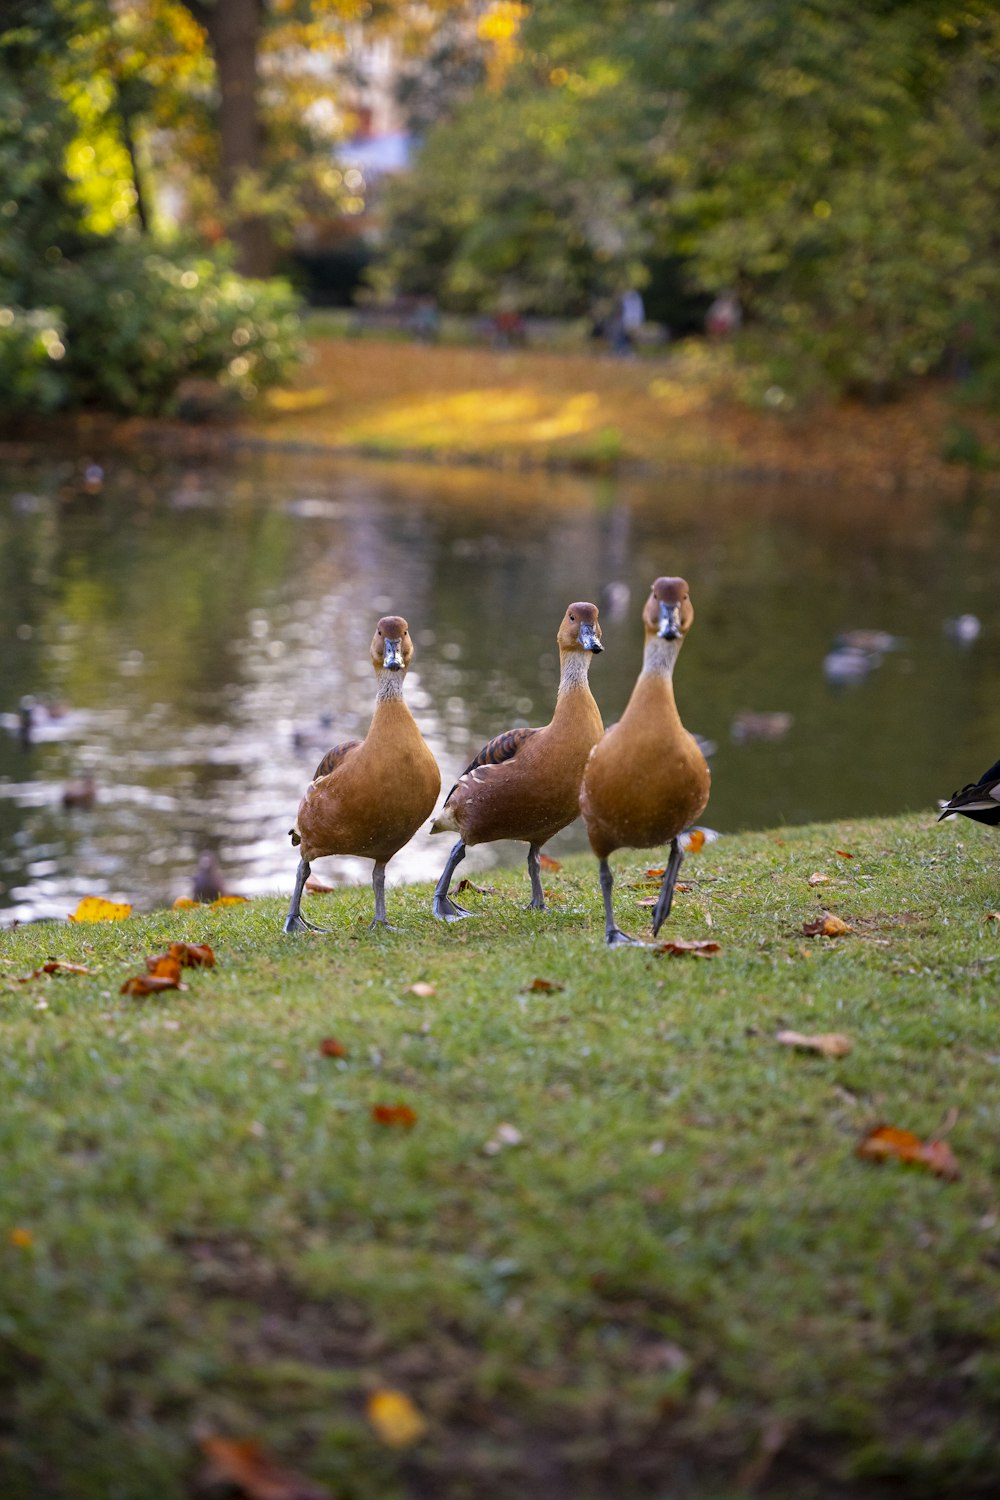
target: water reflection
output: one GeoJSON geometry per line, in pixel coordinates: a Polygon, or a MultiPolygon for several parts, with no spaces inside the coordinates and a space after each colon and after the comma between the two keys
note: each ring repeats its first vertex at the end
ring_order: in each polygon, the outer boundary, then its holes
{"type": "MultiPolygon", "coordinates": [[[[64,914],[82,893],[117,895],[151,906],[187,893],[200,852],[215,850],[233,887],[248,894],[290,889],[296,860],[286,837],[303,787],[328,743],[365,732],[374,692],[367,650],[375,618],[391,610],[406,614],[418,650],[406,692],[449,783],[484,739],[514,724],[548,719],[559,674],[554,632],[570,598],[601,599],[606,647],[591,681],[608,723],[623,709],[641,656],[640,605],[653,576],[678,571],[690,579],[697,618],[679,668],[678,693],[686,723],[717,745],[709,822],[723,830],[928,806],[989,764],[1000,750],[998,541],[976,501],[936,505],[924,497],[812,494],[788,486],[599,480],[357,465],[274,456],[197,468],[103,458],[104,488],[89,494],[74,463],[0,467],[0,711],[0,903],[10,915],[64,914]],[[900,646],[868,654],[864,673],[832,676],[823,663],[860,629],[887,632],[900,646]],[[20,746],[17,706],[28,694],[40,705],[33,746],[20,746]],[[63,806],[66,784],[93,776],[96,806],[63,806]],[[954,620],[975,615],[981,629],[970,642],[954,631],[954,620]],[[783,715],[781,735],[747,734],[744,729],[783,715]]],[[[421,834],[391,865],[390,879],[436,877],[448,842],[421,834]]],[[[318,861],[326,880],[369,878],[366,862],[318,861]]],[[[471,868],[521,854],[514,848],[473,852],[471,868]]],[[[582,846],[579,824],[557,843],[582,846]]]]}

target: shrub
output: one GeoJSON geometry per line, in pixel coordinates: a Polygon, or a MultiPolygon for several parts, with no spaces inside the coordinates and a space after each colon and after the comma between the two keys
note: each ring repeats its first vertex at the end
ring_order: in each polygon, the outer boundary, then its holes
{"type": "Polygon", "coordinates": [[[65,355],[64,329],[61,317],[50,310],[38,309],[25,310],[0,306],[0,387],[6,412],[12,415],[53,410],[64,402],[66,391],[66,382],[62,366],[65,355]]]}

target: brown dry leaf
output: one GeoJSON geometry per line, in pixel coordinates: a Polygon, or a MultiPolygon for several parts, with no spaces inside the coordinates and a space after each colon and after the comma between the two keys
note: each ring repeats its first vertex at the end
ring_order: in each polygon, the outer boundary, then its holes
{"type": "Polygon", "coordinates": [[[654,867],[646,870],[645,874],[649,879],[659,881],[665,873],[665,867],[654,867]]]}
{"type": "Polygon", "coordinates": [[[59,960],[48,960],[31,974],[18,977],[15,982],[22,983],[27,983],[34,979],[44,975],[62,972],[87,975],[91,971],[85,966],[59,960]]]}
{"type": "Polygon", "coordinates": [[[839,917],[826,912],[823,917],[813,922],[803,923],[803,934],[810,937],[820,936],[835,937],[851,933],[853,929],[839,917]]]}
{"type": "Polygon", "coordinates": [[[652,897],[638,898],[636,904],[641,907],[653,907],[657,904],[658,898],[657,896],[650,896],[652,897]]]}
{"type": "Polygon", "coordinates": [[[839,1058],[847,1055],[853,1050],[853,1042],[845,1035],[833,1033],[811,1034],[804,1034],[791,1030],[783,1030],[776,1034],[775,1040],[783,1045],[817,1052],[828,1058],[839,1058]]]}
{"type": "Polygon", "coordinates": [[[556,992],[561,991],[565,988],[564,984],[548,980],[540,977],[536,977],[528,984],[523,987],[524,992],[556,992]]]}
{"type": "Polygon", "coordinates": [[[810,875],[807,880],[807,884],[812,887],[828,882],[830,877],[818,871],[810,875]]]}
{"type": "Polygon", "coordinates": [[[948,1143],[939,1139],[922,1142],[913,1132],[886,1125],[878,1125],[869,1130],[855,1148],[855,1154],[861,1159],[880,1162],[890,1158],[921,1166],[946,1180],[957,1180],[960,1175],[957,1161],[948,1143]]]}
{"type": "Polygon", "coordinates": [[[182,910],[197,907],[202,904],[188,897],[179,897],[172,903],[172,910],[182,910]]]}
{"type": "Polygon", "coordinates": [[[310,875],[305,884],[304,889],[307,894],[328,894],[335,893],[335,888],[325,883],[314,876],[310,875]]]}
{"type": "Polygon", "coordinates": [[[170,978],[176,981],[180,980],[181,965],[178,959],[170,954],[148,955],[145,961],[148,975],[160,978],[170,978]]]}
{"type": "Polygon", "coordinates": [[[395,1105],[376,1104],[372,1106],[371,1113],[373,1120],[383,1126],[399,1126],[406,1129],[410,1129],[415,1125],[417,1118],[416,1112],[408,1105],[400,1103],[395,1105]]]}
{"type": "Polygon", "coordinates": [[[210,908],[215,908],[247,903],[249,898],[239,895],[224,895],[209,903],[210,908]]]}
{"type": "Polygon", "coordinates": [[[75,911],[69,915],[69,920],[76,922],[94,922],[123,920],[132,914],[132,905],[125,903],[114,903],[99,897],[89,896],[81,899],[75,911]]]}
{"type": "Polygon", "coordinates": [[[184,942],[173,942],[167,952],[180,963],[181,967],[214,967],[216,962],[214,952],[208,943],[193,944],[184,942]]]}
{"type": "Polygon", "coordinates": [[[1000,912],[989,912],[984,916],[983,920],[987,922],[1000,922],[1000,912]]]}
{"type": "Polygon", "coordinates": [[[418,981],[406,989],[403,993],[408,993],[420,998],[429,998],[436,995],[436,987],[428,982],[418,981]]]}
{"type": "Polygon", "coordinates": [[[210,1463],[204,1479],[208,1485],[227,1484],[234,1487],[248,1500],[333,1500],[331,1491],[292,1471],[282,1468],[271,1458],[260,1444],[253,1440],[235,1440],[216,1437],[201,1437],[198,1443],[210,1463]]]}
{"type": "Polygon", "coordinates": [[[459,883],[457,889],[457,895],[467,891],[477,894],[484,895],[491,895],[496,893],[494,887],[487,887],[479,886],[469,879],[463,878],[459,883]]]}
{"type": "Polygon", "coordinates": [[[18,1248],[25,1249],[31,1248],[34,1243],[34,1236],[31,1230],[22,1226],[16,1226],[9,1231],[8,1238],[10,1244],[18,1248]]]}
{"type": "Polygon", "coordinates": [[[854,857],[853,853],[839,849],[834,851],[837,856],[847,859],[853,859],[854,857]]]}
{"type": "Polygon", "coordinates": [[[539,863],[540,869],[553,872],[557,872],[561,870],[562,866],[560,861],[551,857],[543,852],[539,856],[539,863]]]}
{"type": "Polygon", "coordinates": [[[178,979],[167,975],[146,974],[134,976],[124,982],[120,989],[120,994],[136,996],[144,996],[160,993],[167,990],[185,990],[189,988],[178,979]]]}
{"type": "Polygon", "coordinates": [[[676,939],[660,943],[655,946],[654,950],[656,957],[669,956],[678,956],[711,957],[721,952],[721,944],[714,940],[695,940],[691,941],[676,939]]]}
{"type": "Polygon", "coordinates": [[[403,1392],[390,1388],[381,1388],[374,1391],[368,1396],[366,1406],[368,1417],[381,1441],[391,1448],[406,1448],[417,1442],[427,1432],[427,1422],[411,1399],[403,1392]]]}
{"type": "Polygon", "coordinates": [[[319,1045],[319,1050],[322,1056],[337,1058],[343,1058],[347,1056],[347,1050],[346,1046],[335,1038],[330,1037],[322,1039],[319,1045]]]}

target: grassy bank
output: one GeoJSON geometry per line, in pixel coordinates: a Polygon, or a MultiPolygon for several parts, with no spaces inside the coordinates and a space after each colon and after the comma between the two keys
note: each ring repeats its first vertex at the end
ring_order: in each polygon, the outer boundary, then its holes
{"type": "MultiPolygon", "coordinates": [[[[86,925],[28,927],[2,936],[0,1088],[0,1490],[8,1500],[169,1500],[193,1493],[202,1434],[259,1440],[273,1457],[347,1500],[666,1496],[988,1496],[1000,1488],[1000,1236],[997,978],[1000,968],[1000,848],[987,830],[921,818],[805,828],[724,840],[687,861],[668,936],[718,939],[720,954],[700,960],[604,949],[594,862],[581,858],[548,875],[552,913],[526,914],[524,872],[490,874],[494,893],[468,897],[482,915],[453,929],[434,925],[425,888],[391,891],[390,916],[404,931],[370,934],[368,891],[311,897],[310,915],[336,927],[330,937],[284,938],[279,900],[86,925]],[[853,1155],[862,1130],[878,1121],[949,1139],[961,1180],[853,1155]],[[118,992],[146,955],[179,938],[212,943],[218,967],[186,972],[189,989],[137,1001],[118,992]],[[411,1446],[392,1448],[372,1428],[365,1400],[378,1387],[404,1392],[428,1424],[411,1446]],[[854,1050],[836,1061],[778,1045],[779,1029],[848,1035],[854,1050]],[[839,938],[806,937],[801,928],[828,909],[854,929],[839,938]],[[371,1106],[404,1103],[417,1114],[413,1128],[376,1123],[371,1106]],[[51,955],[91,970],[15,983],[51,955]],[[337,1038],[347,1055],[323,1055],[322,1039],[337,1038]]],[[[645,860],[617,860],[621,923],[642,929],[645,860]]]]}

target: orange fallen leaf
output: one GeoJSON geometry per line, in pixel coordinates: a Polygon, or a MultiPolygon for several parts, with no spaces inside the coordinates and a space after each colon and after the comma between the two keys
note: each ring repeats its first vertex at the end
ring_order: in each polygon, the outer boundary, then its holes
{"type": "Polygon", "coordinates": [[[89,896],[81,899],[75,911],[69,915],[69,920],[76,922],[94,922],[123,920],[131,914],[133,905],[125,903],[115,903],[99,897],[89,896]]]}
{"type": "Polygon", "coordinates": [[[210,908],[214,908],[247,903],[249,898],[239,895],[224,895],[209,903],[210,908]]]}
{"type": "Polygon", "coordinates": [[[551,981],[540,977],[536,977],[528,984],[523,987],[525,992],[555,992],[563,990],[565,987],[562,983],[551,981]]]}
{"type": "Polygon", "coordinates": [[[147,975],[151,977],[168,978],[178,982],[180,978],[181,966],[179,960],[170,954],[155,954],[146,957],[147,975]]]}
{"type": "Polygon", "coordinates": [[[485,895],[490,895],[495,894],[495,888],[479,886],[469,879],[463,878],[459,883],[457,889],[458,894],[468,891],[476,894],[485,895]]]}
{"type": "Polygon", "coordinates": [[[368,1417],[381,1441],[391,1448],[406,1448],[417,1442],[427,1432],[427,1422],[414,1403],[404,1392],[390,1388],[381,1388],[368,1395],[366,1406],[368,1417]]]}
{"type": "Polygon", "coordinates": [[[147,974],[134,976],[124,982],[120,989],[120,993],[125,995],[142,996],[160,993],[167,990],[185,990],[189,988],[177,978],[166,975],[147,974]]]}
{"type": "Polygon", "coordinates": [[[987,922],[1000,922],[1000,912],[989,912],[984,916],[983,920],[987,922]]]}
{"type": "Polygon", "coordinates": [[[202,904],[190,898],[184,897],[179,897],[172,903],[172,910],[180,910],[197,907],[202,904]]]}
{"type": "Polygon", "coordinates": [[[307,894],[329,894],[335,892],[335,888],[323,882],[314,876],[310,876],[306,881],[304,889],[307,894]]]}
{"type": "Polygon", "coordinates": [[[947,1180],[957,1180],[960,1175],[957,1161],[948,1143],[939,1139],[922,1142],[913,1132],[886,1125],[877,1125],[867,1132],[855,1149],[855,1154],[861,1159],[879,1162],[889,1159],[896,1159],[911,1164],[918,1165],[947,1180]]]}
{"type": "Polygon", "coordinates": [[[214,967],[216,962],[214,952],[208,943],[193,944],[184,942],[173,942],[167,952],[180,963],[181,967],[214,967]]]}
{"type": "Polygon", "coordinates": [[[714,940],[695,940],[691,941],[676,939],[660,943],[655,946],[654,952],[657,957],[668,956],[678,956],[711,957],[721,952],[721,944],[714,940]]]}
{"type": "Polygon", "coordinates": [[[236,1440],[214,1437],[202,1437],[198,1442],[209,1463],[205,1478],[208,1485],[227,1484],[236,1488],[248,1500],[332,1500],[331,1492],[327,1488],[277,1464],[255,1440],[236,1440]]]}
{"type": "Polygon", "coordinates": [[[13,1246],[24,1249],[31,1248],[34,1242],[34,1237],[31,1230],[22,1226],[16,1226],[10,1230],[8,1237],[9,1243],[13,1246]]]}
{"type": "Polygon", "coordinates": [[[646,870],[645,875],[652,880],[661,880],[665,872],[666,867],[654,867],[646,870]]]}
{"type": "Polygon", "coordinates": [[[827,883],[830,877],[820,872],[815,872],[808,877],[807,884],[812,887],[816,886],[822,883],[827,883]]]}
{"type": "Polygon", "coordinates": [[[418,981],[406,989],[403,993],[409,993],[419,998],[429,998],[436,995],[436,987],[424,981],[418,981]]]}
{"type": "Polygon", "coordinates": [[[31,974],[18,977],[16,983],[26,983],[43,975],[63,972],[87,975],[91,971],[85,966],[71,963],[66,961],[54,960],[48,960],[31,974]]]}
{"type": "Polygon", "coordinates": [[[408,1105],[400,1103],[395,1105],[376,1104],[372,1106],[371,1112],[373,1120],[383,1126],[399,1126],[406,1129],[410,1129],[415,1125],[417,1118],[416,1112],[408,1105]]]}
{"type": "Polygon", "coordinates": [[[834,1033],[804,1034],[791,1030],[783,1030],[776,1034],[776,1041],[783,1045],[817,1052],[828,1058],[840,1058],[850,1053],[853,1048],[853,1042],[846,1036],[834,1033]]]}
{"type": "Polygon", "coordinates": [[[847,859],[853,859],[854,855],[850,852],[839,849],[835,850],[837,856],[847,859]]]}
{"type": "Polygon", "coordinates": [[[342,1058],[347,1057],[347,1049],[345,1045],[334,1038],[330,1037],[322,1040],[319,1044],[319,1050],[322,1055],[327,1057],[342,1058]]]}
{"type": "Polygon", "coordinates": [[[540,869],[556,872],[560,871],[562,868],[561,862],[551,857],[543,852],[539,856],[539,865],[540,869]]]}
{"type": "Polygon", "coordinates": [[[819,936],[834,937],[852,933],[853,929],[839,917],[826,912],[823,917],[813,922],[803,923],[803,934],[810,937],[819,936]]]}

